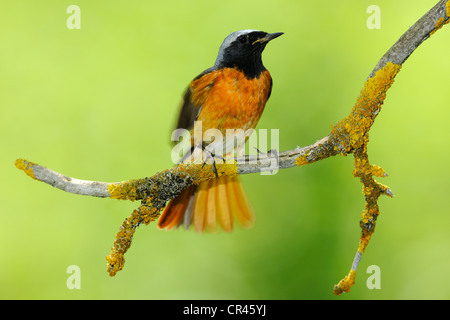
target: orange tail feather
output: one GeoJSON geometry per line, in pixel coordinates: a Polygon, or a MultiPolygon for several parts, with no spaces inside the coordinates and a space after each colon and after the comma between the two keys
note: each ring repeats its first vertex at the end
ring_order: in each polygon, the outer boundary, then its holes
{"type": "Polygon", "coordinates": [[[186,210],[188,206],[191,195],[195,191],[195,187],[191,186],[182,191],[178,197],[169,202],[161,216],[158,221],[158,227],[161,229],[165,229],[169,230],[179,225],[184,216],[186,210]]]}
{"type": "Polygon", "coordinates": [[[180,195],[169,203],[158,221],[158,228],[169,230],[184,223],[186,230],[192,223],[196,231],[200,233],[206,230],[214,232],[218,229],[218,224],[225,232],[231,232],[233,228],[233,214],[241,224],[247,228],[253,226],[255,219],[255,215],[252,206],[238,177],[223,177],[210,180],[197,186],[192,186],[183,191],[180,195]]]}
{"type": "Polygon", "coordinates": [[[233,227],[233,217],[229,202],[230,200],[228,193],[227,186],[230,178],[225,176],[222,180],[222,178],[217,181],[216,203],[217,213],[217,219],[223,230],[227,232],[231,232],[233,227]]]}
{"type": "Polygon", "coordinates": [[[209,181],[199,185],[197,193],[194,202],[192,222],[197,232],[202,232],[205,226],[205,219],[207,215],[208,195],[208,189],[211,181],[209,181]]]}
{"type": "Polygon", "coordinates": [[[239,177],[231,177],[229,182],[227,184],[229,198],[229,202],[231,209],[235,214],[237,219],[244,227],[249,228],[253,226],[255,221],[255,214],[251,204],[244,189],[242,184],[238,178],[239,177]]]}

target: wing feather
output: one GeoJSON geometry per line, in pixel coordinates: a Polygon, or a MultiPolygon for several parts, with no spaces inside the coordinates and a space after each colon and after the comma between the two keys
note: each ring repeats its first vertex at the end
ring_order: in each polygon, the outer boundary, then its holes
{"type": "Polygon", "coordinates": [[[189,86],[186,90],[183,99],[176,127],[176,129],[185,129],[190,130],[193,128],[194,122],[197,119],[203,105],[206,100],[207,99],[217,77],[216,71],[213,67],[204,71],[191,82],[189,86]]]}

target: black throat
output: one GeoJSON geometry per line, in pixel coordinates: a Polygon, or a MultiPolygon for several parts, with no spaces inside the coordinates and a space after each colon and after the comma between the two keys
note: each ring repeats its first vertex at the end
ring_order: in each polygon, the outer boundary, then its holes
{"type": "Polygon", "coordinates": [[[262,72],[264,72],[266,69],[263,64],[261,56],[264,47],[260,47],[253,50],[249,52],[242,52],[230,51],[226,50],[220,60],[215,67],[237,68],[245,74],[246,78],[250,79],[259,78],[262,72]]]}
{"type": "Polygon", "coordinates": [[[249,59],[237,61],[235,62],[231,61],[229,62],[225,61],[216,67],[236,68],[243,72],[246,78],[249,79],[259,78],[262,72],[266,70],[262,62],[261,57],[260,57],[256,59],[249,59]]]}

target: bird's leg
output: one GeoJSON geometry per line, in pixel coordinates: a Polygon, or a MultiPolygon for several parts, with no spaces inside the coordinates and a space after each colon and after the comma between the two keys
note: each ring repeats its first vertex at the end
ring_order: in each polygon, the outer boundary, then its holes
{"type": "Polygon", "coordinates": [[[193,153],[197,147],[200,147],[200,145],[193,145],[189,150],[189,151],[185,153],[179,162],[179,163],[183,163],[190,158],[193,154],[193,153]]]}
{"type": "Polygon", "coordinates": [[[276,157],[277,155],[277,150],[275,149],[271,149],[266,153],[265,153],[261,151],[256,147],[254,147],[258,153],[258,154],[267,155],[265,156],[272,155],[272,152],[276,157]]]}
{"type": "Polygon", "coordinates": [[[203,163],[202,167],[206,164],[209,158],[211,158],[212,159],[213,171],[217,179],[219,177],[218,174],[216,166],[216,161],[215,159],[216,157],[224,161],[224,159],[222,156],[214,154],[214,153],[208,150],[207,149],[207,145],[204,145],[202,142],[201,146],[202,150],[206,153],[206,158],[204,162],[203,163]]]}
{"type": "Polygon", "coordinates": [[[273,174],[277,172],[279,168],[279,164],[278,151],[275,149],[271,149],[266,153],[262,152],[257,148],[255,146],[255,148],[259,154],[263,154],[263,155],[267,156],[267,158],[271,160],[271,164],[269,168],[270,173],[273,174]],[[275,162],[272,161],[272,159],[275,159],[275,162]]]}

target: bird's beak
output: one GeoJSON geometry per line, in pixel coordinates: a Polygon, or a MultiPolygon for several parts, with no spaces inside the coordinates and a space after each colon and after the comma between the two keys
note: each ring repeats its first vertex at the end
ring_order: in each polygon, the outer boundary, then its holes
{"type": "Polygon", "coordinates": [[[272,33],[268,34],[264,37],[261,38],[253,42],[252,45],[256,44],[257,43],[266,43],[284,34],[283,32],[280,32],[276,33],[272,33]]]}

